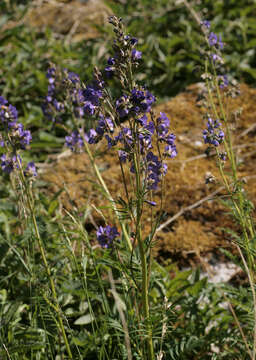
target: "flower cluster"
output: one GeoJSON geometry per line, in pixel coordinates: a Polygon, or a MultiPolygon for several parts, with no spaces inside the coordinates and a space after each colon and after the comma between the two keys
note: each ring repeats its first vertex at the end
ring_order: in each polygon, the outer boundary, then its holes
{"type": "Polygon", "coordinates": [[[29,162],[27,165],[27,166],[24,173],[26,174],[24,175],[30,177],[32,176],[36,177],[37,176],[37,172],[36,167],[34,163],[35,162],[29,162]]]}
{"type": "Polygon", "coordinates": [[[209,117],[208,120],[207,125],[207,129],[203,131],[203,136],[205,144],[208,144],[213,145],[216,147],[217,147],[223,142],[224,138],[224,132],[220,129],[221,125],[221,124],[218,120],[214,120],[209,117]]]}
{"type": "MultiPolygon", "coordinates": [[[[16,155],[14,155],[7,157],[6,154],[3,154],[0,159],[1,159],[1,167],[2,169],[5,173],[10,174],[14,169],[15,168],[19,169],[19,164],[18,159],[16,155]]],[[[21,159],[19,156],[19,160],[21,163],[21,159]]]]}
{"type": "Polygon", "coordinates": [[[65,139],[65,145],[71,149],[74,152],[82,148],[83,144],[83,140],[78,131],[77,130],[73,132],[72,131],[71,135],[66,136],[65,139]]]}
{"type": "Polygon", "coordinates": [[[127,94],[122,95],[119,99],[116,100],[116,110],[120,117],[121,118],[127,117],[128,115],[135,116],[142,115],[148,112],[150,112],[152,104],[156,101],[155,97],[147,90],[143,88],[133,88],[129,97],[127,94]]]}
{"type": "Polygon", "coordinates": [[[48,92],[44,103],[42,107],[44,115],[49,119],[53,121],[55,121],[55,117],[56,117],[58,113],[62,112],[64,109],[64,103],[60,101],[59,97],[60,93],[58,87],[58,76],[56,68],[52,65],[48,70],[46,76],[48,80],[48,92]]]}
{"type": "Polygon", "coordinates": [[[222,40],[221,35],[217,36],[214,32],[210,32],[210,33],[208,37],[209,45],[213,47],[216,47],[220,49],[223,49],[224,46],[222,40]]]}
{"type": "Polygon", "coordinates": [[[229,84],[228,78],[227,75],[219,75],[218,78],[219,87],[222,89],[226,88],[229,84]]]}
{"type": "Polygon", "coordinates": [[[47,70],[48,86],[48,92],[43,105],[43,112],[47,118],[53,121],[61,121],[67,112],[71,110],[72,114],[79,119],[83,118],[87,115],[91,116],[94,115],[99,107],[102,96],[102,89],[105,82],[94,79],[94,81],[86,86],[82,83],[78,75],[65,69],[63,71],[57,70],[53,65],[47,70]]]}
{"type": "Polygon", "coordinates": [[[120,233],[118,232],[116,227],[112,227],[109,225],[108,225],[104,227],[100,226],[97,231],[97,239],[99,243],[102,248],[107,248],[111,247],[118,236],[120,236],[120,233]]]}
{"type": "MultiPolygon", "coordinates": [[[[21,163],[21,159],[17,153],[19,149],[25,149],[27,145],[29,145],[32,139],[31,134],[29,130],[25,130],[23,124],[18,122],[18,113],[16,109],[13,105],[9,104],[7,100],[0,95],[0,132],[1,130],[0,139],[0,146],[4,148],[5,152],[1,157],[1,162],[0,166],[4,172],[10,174],[15,168],[19,168],[21,163]]],[[[35,170],[32,175],[36,174],[35,170]]]]}
{"type": "MultiPolygon", "coordinates": [[[[88,108],[87,115],[94,115],[95,126],[85,132],[82,127],[78,130],[73,131],[70,136],[66,136],[66,145],[73,151],[80,151],[84,141],[90,144],[95,144],[104,137],[107,141],[108,148],[118,145],[119,147],[118,153],[121,163],[130,162],[130,172],[135,173],[137,165],[142,172],[145,190],[156,190],[160,181],[167,171],[167,165],[157,156],[153,152],[153,136],[155,135],[157,142],[166,144],[164,149],[163,156],[173,158],[177,155],[175,140],[175,135],[169,132],[170,122],[166,115],[162,112],[156,120],[152,110],[152,106],[156,100],[155,96],[142,86],[134,85],[132,89],[124,93],[115,100],[111,100],[113,104],[112,113],[106,112],[103,107],[98,108],[97,113],[94,112],[94,107],[100,106],[100,101],[103,97],[104,89],[98,87],[88,86],[83,90],[78,92],[80,104],[85,104],[88,108]],[[138,150],[140,154],[140,164],[135,164],[134,154],[138,150]],[[114,127],[119,126],[118,134],[114,134],[114,127]],[[130,126],[123,126],[123,121],[128,121],[130,126]]],[[[134,47],[137,43],[136,39],[120,33],[120,29],[115,48],[119,50],[118,54],[108,60],[108,66],[106,70],[109,77],[115,66],[123,61],[123,74],[126,63],[121,52],[121,47],[132,54],[131,57],[137,58],[141,56],[134,47]],[[119,40],[119,46],[116,45],[119,40]]],[[[80,106],[79,113],[83,116],[85,112],[85,107],[80,106]]]]}
{"type": "MultiPolygon", "coordinates": [[[[131,36],[124,33],[123,26],[121,20],[114,16],[109,17],[109,21],[114,27],[114,31],[116,35],[116,38],[114,42],[113,48],[115,52],[114,56],[109,58],[107,62],[107,66],[105,68],[105,73],[107,78],[111,78],[115,74],[123,74],[122,68],[125,63],[130,62],[131,66],[132,65],[138,66],[138,62],[142,57],[142,53],[135,48],[139,40],[131,36]]],[[[125,76],[121,76],[123,82],[127,81],[126,80],[125,76]]]]}
{"type": "Polygon", "coordinates": [[[156,190],[158,186],[158,184],[161,180],[161,176],[166,174],[167,170],[167,164],[161,162],[156,155],[155,155],[151,152],[149,152],[146,157],[147,163],[147,174],[148,172],[147,179],[147,188],[151,190],[156,190]]]}
{"type": "Polygon", "coordinates": [[[157,118],[157,124],[156,129],[158,138],[160,142],[164,142],[166,143],[164,155],[168,157],[173,158],[177,155],[177,151],[175,143],[176,136],[173,133],[169,133],[170,122],[168,118],[165,113],[160,112],[160,117],[157,118]]]}
{"type": "MultiPolygon", "coordinates": [[[[221,35],[218,35],[211,31],[211,25],[209,21],[205,20],[201,24],[207,37],[209,46],[210,46],[210,51],[211,49],[209,56],[215,67],[217,66],[220,67],[224,63],[221,55],[221,51],[224,47],[224,46],[221,35]]],[[[224,76],[226,77],[225,79],[226,80],[221,83],[221,88],[227,87],[228,83],[227,78],[225,74],[224,76]]]]}

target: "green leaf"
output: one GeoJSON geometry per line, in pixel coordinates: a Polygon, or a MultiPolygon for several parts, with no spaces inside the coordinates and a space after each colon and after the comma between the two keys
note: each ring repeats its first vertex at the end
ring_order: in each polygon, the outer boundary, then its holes
{"type": "Polygon", "coordinates": [[[94,317],[91,316],[91,314],[86,314],[88,315],[85,315],[77,319],[74,323],[76,325],[85,325],[90,323],[94,321],[95,320],[94,317]]]}

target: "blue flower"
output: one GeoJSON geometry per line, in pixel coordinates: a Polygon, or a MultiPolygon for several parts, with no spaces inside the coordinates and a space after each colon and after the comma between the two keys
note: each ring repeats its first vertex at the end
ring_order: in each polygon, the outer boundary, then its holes
{"type": "Polygon", "coordinates": [[[216,34],[212,32],[211,31],[208,38],[210,46],[215,46],[218,42],[218,38],[216,34]]]}
{"type": "Polygon", "coordinates": [[[84,99],[90,102],[95,106],[99,106],[100,104],[100,100],[102,97],[102,92],[97,85],[97,84],[87,86],[87,88],[83,91],[84,99]]]}
{"type": "Polygon", "coordinates": [[[122,163],[125,163],[128,157],[128,153],[122,150],[119,150],[118,153],[119,158],[122,163]]]}
{"type": "Polygon", "coordinates": [[[37,172],[36,167],[34,163],[35,162],[29,162],[27,165],[27,166],[24,173],[25,173],[26,176],[32,176],[36,177],[37,176],[37,172]]]}
{"type": "Polygon", "coordinates": [[[8,101],[6,100],[1,96],[0,103],[0,118],[2,122],[3,123],[16,122],[18,118],[18,114],[17,110],[14,106],[10,104],[8,106],[8,101]]]}
{"type": "Polygon", "coordinates": [[[139,115],[141,113],[145,113],[150,111],[151,109],[151,105],[155,102],[155,98],[149,91],[142,89],[133,88],[130,99],[133,105],[132,110],[135,114],[135,115],[139,115]]]}
{"type": "Polygon", "coordinates": [[[220,145],[223,142],[225,134],[224,133],[220,128],[221,124],[218,120],[214,120],[209,117],[208,120],[207,125],[207,129],[203,131],[203,136],[205,144],[208,144],[213,145],[216,147],[220,145]]]}
{"type": "Polygon", "coordinates": [[[158,184],[161,180],[161,176],[166,174],[167,167],[163,165],[161,161],[160,161],[156,155],[154,155],[151,151],[147,154],[146,158],[147,164],[147,188],[151,190],[156,190],[158,186],[158,184]]]}
{"type": "Polygon", "coordinates": [[[95,129],[90,129],[85,135],[84,137],[86,141],[90,144],[93,144],[97,142],[97,139],[98,135],[95,129]]]}
{"type": "Polygon", "coordinates": [[[205,20],[201,22],[201,26],[205,26],[207,29],[211,29],[210,28],[211,25],[209,21],[205,20]]]}
{"type": "Polygon", "coordinates": [[[177,152],[176,145],[166,145],[165,148],[164,155],[168,157],[173,158],[177,156],[177,152]]]}
{"type": "Polygon", "coordinates": [[[219,86],[221,89],[222,89],[228,86],[229,82],[227,76],[228,75],[224,75],[222,76],[218,76],[219,86]]]}
{"type": "Polygon", "coordinates": [[[131,45],[133,45],[133,46],[137,44],[138,42],[139,41],[135,38],[133,36],[130,40],[131,45]]]}
{"type": "Polygon", "coordinates": [[[142,52],[139,51],[135,49],[133,49],[131,55],[132,53],[132,58],[133,60],[137,60],[141,59],[142,56],[142,52]]]}
{"type": "Polygon", "coordinates": [[[120,117],[121,119],[129,114],[129,107],[128,109],[129,100],[128,96],[124,94],[117,100],[116,101],[116,109],[120,117]]]}
{"type": "Polygon", "coordinates": [[[214,63],[223,63],[223,61],[222,57],[217,54],[212,53],[211,56],[212,59],[214,63]]]}
{"type": "Polygon", "coordinates": [[[156,202],[154,201],[144,200],[145,202],[152,206],[156,206],[156,202]]]}
{"type": "Polygon", "coordinates": [[[53,84],[55,81],[56,73],[56,69],[53,67],[49,67],[51,68],[48,68],[46,76],[48,80],[49,84],[53,84]]]}
{"type": "Polygon", "coordinates": [[[100,226],[97,231],[97,239],[99,243],[102,248],[107,248],[111,247],[113,243],[120,234],[117,230],[117,228],[116,227],[112,227],[109,225],[108,225],[104,227],[100,226]]]}
{"type": "MultiPolygon", "coordinates": [[[[15,167],[18,169],[19,169],[19,165],[18,163],[17,156],[16,155],[10,156],[12,157],[7,158],[6,154],[4,154],[0,157],[1,161],[1,167],[4,172],[8,174],[9,174],[13,171],[15,167]]],[[[21,159],[19,155],[18,156],[21,163],[21,159]]]]}
{"type": "Polygon", "coordinates": [[[78,131],[75,131],[71,133],[71,135],[65,137],[65,145],[71,149],[71,151],[74,151],[82,147],[83,146],[83,142],[82,138],[79,133],[78,131]]]}

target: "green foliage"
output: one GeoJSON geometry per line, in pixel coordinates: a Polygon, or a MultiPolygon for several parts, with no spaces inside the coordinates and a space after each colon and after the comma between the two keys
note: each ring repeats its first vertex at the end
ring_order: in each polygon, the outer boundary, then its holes
{"type": "MultiPolygon", "coordinates": [[[[146,0],[126,0],[118,2],[111,2],[114,13],[124,18],[130,33],[134,35],[140,39],[140,48],[143,52],[143,69],[140,74],[140,78],[148,84],[149,88],[162,98],[175,95],[191,83],[199,82],[197,68],[201,61],[200,50],[201,37],[199,26],[193,20],[182,2],[161,0],[156,1],[146,0]]],[[[202,18],[210,20],[215,33],[220,33],[223,37],[225,44],[225,59],[229,74],[250,84],[254,84],[256,76],[255,39],[256,30],[255,23],[256,5],[253,0],[231,1],[189,1],[192,7],[201,14],[202,18]]]]}
{"type": "MultiPolygon", "coordinates": [[[[111,249],[104,251],[90,244],[92,240],[85,230],[78,215],[61,217],[58,208],[50,211],[50,201],[36,204],[42,215],[40,219],[40,231],[47,249],[47,255],[57,287],[58,297],[62,310],[66,328],[74,359],[124,359],[128,357],[124,345],[124,331],[109,278],[108,272],[111,271],[115,280],[118,301],[125,314],[131,340],[133,359],[141,359],[141,339],[144,333],[144,324],[141,318],[140,328],[136,327],[136,311],[135,300],[139,294],[136,285],[140,278],[138,253],[134,252],[132,263],[130,256],[121,243],[119,246],[122,262],[111,249]],[[129,277],[131,265],[133,276],[129,277]]],[[[156,354],[160,351],[160,345],[166,359],[241,359],[240,354],[244,352],[243,345],[231,314],[223,304],[222,292],[205,278],[201,278],[199,269],[180,272],[175,266],[163,267],[154,262],[152,267],[150,287],[150,302],[152,310],[153,337],[156,354]],[[175,278],[170,278],[170,272],[175,273],[175,278]],[[214,349],[219,349],[217,356],[214,349]]],[[[1,320],[4,325],[1,329],[0,342],[4,344],[12,359],[54,359],[57,354],[64,350],[63,345],[58,336],[55,318],[55,312],[51,304],[51,295],[48,289],[45,271],[42,266],[38,250],[35,245],[33,232],[30,226],[23,235],[13,233],[11,243],[6,241],[6,227],[2,223],[0,240],[1,250],[1,320]]],[[[252,324],[248,319],[248,307],[251,311],[251,299],[245,287],[238,290],[229,287],[230,298],[244,327],[244,331],[251,332],[252,324]]],[[[13,224],[18,208],[13,206],[7,221],[13,224]]],[[[1,348],[1,358],[7,359],[5,350],[1,348]]]]}

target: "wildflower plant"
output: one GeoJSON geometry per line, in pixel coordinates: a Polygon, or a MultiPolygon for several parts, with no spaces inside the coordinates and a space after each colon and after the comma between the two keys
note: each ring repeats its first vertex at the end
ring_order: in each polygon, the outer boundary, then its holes
{"type": "Polygon", "coordinates": [[[229,81],[226,71],[223,56],[224,44],[220,35],[215,34],[212,30],[210,22],[206,20],[203,22],[186,1],[183,1],[201,27],[201,30],[205,38],[205,42],[206,46],[203,46],[204,62],[203,73],[201,77],[204,81],[206,90],[203,105],[206,111],[205,116],[206,124],[206,128],[203,132],[203,142],[209,146],[206,151],[207,155],[213,149],[216,156],[216,161],[218,168],[221,181],[225,188],[227,200],[222,201],[231,211],[233,218],[238,226],[239,231],[237,234],[229,230],[241,259],[241,267],[248,276],[251,291],[253,320],[252,335],[249,336],[254,340],[249,342],[243,331],[243,327],[239,322],[231,303],[230,307],[241,336],[246,347],[247,353],[250,359],[256,359],[256,307],[255,284],[255,244],[256,236],[253,215],[254,206],[247,198],[244,188],[244,183],[243,179],[239,178],[239,171],[237,158],[234,149],[234,138],[232,120],[227,110],[228,99],[238,96],[240,92],[235,81],[229,81]]]}
{"type": "Polygon", "coordinates": [[[34,162],[28,162],[26,167],[23,166],[22,159],[20,152],[28,146],[33,139],[29,130],[25,130],[23,124],[18,122],[18,113],[15,107],[9,103],[6,99],[0,96],[1,145],[2,150],[1,161],[1,167],[3,172],[9,175],[14,175],[18,182],[19,189],[18,190],[23,196],[23,202],[22,206],[25,211],[27,216],[32,220],[35,236],[37,240],[44,265],[50,284],[52,299],[57,310],[57,319],[60,332],[63,337],[69,357],[72,357],[61,315],[55,286],[48,263],[44,247],[39,230],[39,227],[36,219],[34,198],[32,188],[32,181],[37,175],[37,171],[34,162]]]}
{"type": "Polygon", "coordinates": [[[253,263],[254,263],[251,252],[255,245],[255,231],[252,216],[252,206],[248,207],[248,203],[243,186],[243,181],[239,178],[238,171],[238,165],[235,152],[233,148],[234,138],[232,132],[233,128],[225,106],[229,97],[234,97],[240,94],[237,87],[233,82],[229,83],[227,75],[225,71],[224,63],[221,52],[224,46],[220,37],[210,31],[210,24],[206,27],[203,21],[202,26],[208,40],[209,50],[207,51],[205,61],[205,72],[202,76],[206,84],[207,94],[205,105],[207,109],[206,117],[207,119],[207,129],[203,131],[203,136],[204,142],[215,149],[218,167],[222,180],[232,204],[233,213],[234,217],[240,226],[242,232],[243,246],[246,250],[247,256],[247,260],[250,265],[251,271],[255,271],[253,263]]]}
{"type": "MultiPolygon", "coordinates": [[[[154,359],[154,354],[148,295],[150,284],[150,264],[152,258],[147,256],[151,251],[154,235],[159,218],[152,223],[152,232],[146,235],[142,234],[142,218],[144,205],[155,207],[154,195],[155,191],[163,188],[163,179],[167,171],[167,165],[164,158],[174,158],[177,154],[175,142],[175,136],[170,130],[170,121],[164,113],[154,114],[152,107],[156,99],[145,86],[137,84],[134,80],[133,72],[139,65],[142,53],[136,49],[138,40],[125,33],[121,20],[113,15],[109,21],[113,27],[115,35],[113,46],[113,54],[109,58],[103,73],[95,68],[93,80],[90,84],[83,84],[77,75],[66,70],[58,70],[53,64],[49,69],[47,75],[49,84],[44,106],[44,114],[54,122],[61,122],[65,128],[71,128],[70,133],[66,137],[66,144],[73,152],[85,150],[89,157],[93,168],[100,184],[112,206],[115,215],[121,227],[122,233],[122,238],[126,240],[126,245],[130,252],[130,258],[132,262],[134,252],[138,246],[140,259],[141,275],[141,280],[136,289],[141,293],[141,303],[143,311],[142,319],[145,323],[146,332],[143,344],[144,358],[154,359]],[[126,195],[126,199],[121,199],[122,209],[109,192],[95,162],[90,146],[104,140],[109,149],[115,149],[120,166],[126,195]],[[114,99],[111,89],[112,78],[119,82],[120,94],[114,99]],[[128,181],[134,189],[134,195],[128,193],[128,181]],[[124,167],[129,169],[130,175],[126,177],[124,167]],[[125,211],[125,221],[122,215],[125,211]],[[150,239],[147,243],[146,238],[150,239]]],[[[118,229],[107,224],[100,226],[97,231],[97,239],[102,248],[116,247],[116,240],[120,235],[118,229]]]]}

